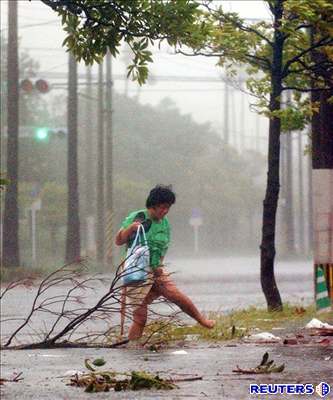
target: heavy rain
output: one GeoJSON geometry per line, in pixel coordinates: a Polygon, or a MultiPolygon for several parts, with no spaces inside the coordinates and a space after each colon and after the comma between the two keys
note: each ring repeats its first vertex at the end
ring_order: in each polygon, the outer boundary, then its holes
{"type": "MultiPolygon", "coordinates": [[[[273,382],[312,382],[314,391],[326,395],[332,386],[333,212],[333,135],[331,122],[333,86],[332,31],[329,24],[333,9],[330,1],[283,1],[101,0],[95,3],[87,0],[2,0],[1,7],[1,219],[0,230],[1,276],[1,389],[9,399],[19,398],[22,386],[28,398],[84,398],[80,389],[71,386],[87,386],[86,391],[129,390],[135,386],[110,380],[91,381],[102,355],[107,363],[103,368],[159,374],[175,387],[164,393],[155,382],[148,386],[148,375],[137,375],[146,382],[140,395],[119,393],[119,398],[253,398],[249,388],[250,383],[268,383],[268,379],[255,376],[269,373],[273,382]],[[144,279],[126,286],[124,278],[137,226],[147,230],[148,259],[144,279]],[[30,360],[44,368],[40,377],[28,368],[30,360]],[[265,351],[273,354],[276,363],[267,363],[265,351]],[[297,368],[306,356],[303,376],[297,368]],[[78,381],[85,366],[88,380],[78,381]],[[148,319],[143,316],[148,300],[148,319]],[[87,359],[97,361],[92,368],[87,359]],[[310,375],[313,364],[318,372],[310,375]]],[[[284,398],[287,389],[273,388],[277,394],[284,398]]]]}

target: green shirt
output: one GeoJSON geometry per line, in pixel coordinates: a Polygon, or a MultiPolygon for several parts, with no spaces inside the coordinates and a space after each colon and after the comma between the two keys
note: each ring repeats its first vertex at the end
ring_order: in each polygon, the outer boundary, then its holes
{"type": "MultiPolygon", "coordinates": [[[[157,221],[153,220],[150,228],[146,234],[146,236],[150,252],[150,264],[152,269],[156,269],[157,267],[161,265],[161,257],[164,257],[167,251],[169,245],[170,239],[170,226],[167,217],[163,217],[162,220],[157,221]]],[[[141,210],[133,211],[122,221],[121,227],[125,229],[134,222],[134,219],[139,212],[144,212],[146,219],[149,218],[147,209],[143,209],[141,210]]]]}

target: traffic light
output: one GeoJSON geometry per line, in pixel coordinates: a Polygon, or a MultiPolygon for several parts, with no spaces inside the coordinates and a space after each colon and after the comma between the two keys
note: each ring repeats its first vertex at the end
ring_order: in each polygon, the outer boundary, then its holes
{"type": "Polygon", "coordinates": [[[25,79],[20,82],[20,86],[23,91],[30,94],[33,90],[34,89],[33,84],[30,79],[25,79]]]}
{"type": "Polygon", "coordinates": [[[35,90],[43,94],[44,94],[50,91],[50,87],[49,82],[43,79],[39,79],[35,82],[34,82],[29,79],[25,79],[20,82],[20,87],[25,93],[30,94],[35,90]]]}
{"type": "Polygon", "coordinates": [[[47,127],[35,127],[34,130],[34,137],[37,141],[42,142],[47,142],[50,140],[58,140],[56,139],[64,140],[67,135],[67,129],[62,127],[53,128],[47,127]]]}
{"type": "Polygon", "coordinates": [[[42,79],[40,79],[35,82],[35,86],[38,91],[42,93],[47,93],[49,90],[49,86],[48,82],[42,79]]]}
{"type": "Polygon", "coordinates": [[[35,138],[39,141],[47,141],[49,137],[49,128],[45,127],[37,127],[35,131],[35,138]]]}

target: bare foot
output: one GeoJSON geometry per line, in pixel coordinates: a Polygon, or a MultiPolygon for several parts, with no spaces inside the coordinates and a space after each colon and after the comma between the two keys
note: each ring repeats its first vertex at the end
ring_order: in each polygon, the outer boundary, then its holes
{"type": "Polygon", "coordinates": [[[208,319],[204,320],[201,324],[203,326],[209,329],[211,329],[215,326],[216,322],[215,320],[209,320],[208,319]]]}

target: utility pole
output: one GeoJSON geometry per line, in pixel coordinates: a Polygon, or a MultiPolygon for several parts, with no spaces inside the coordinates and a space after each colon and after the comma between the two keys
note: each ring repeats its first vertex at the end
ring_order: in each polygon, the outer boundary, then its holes
{"type": "Polygon", "coordinates": [[[18,154],[19,148],[18,137],[19,115],[19,88],[18,43],[18,4],[16,0],[8,1],[8,54],[7,77],[8,88],[7,91],[7,125],[8,129],[7,152],[7,177],[10,182],[6,189],[5,198],[5,204],[3,228],[3,265],[6,267],[16,267],[20,266],[18,229],[19,231],[18,193],[18,154]]]}
{"type": "Polygon", "coordinates": [[[105,236],[106,240],[106,254],[105,260],[108,265],[112,265],[113,223],[113,159],[112,126],[112,84],[113,86],[112,77],[112,63],[111,54],[108,50],[106,57],[106,143],[105,147],[106,151],[106,224],[105,236]]]}
{"type": "MultiPolygon", "coordinates": [[[[281,222],[281,238],[283,245],[283,253],[288,257],[293,256],[295,252],[295,240],[294,236],[295,232],[294,227],[293,206],[292,181],[292,159],[293,155],[292,148],[292,132],[286,132],[280,136],[281,149],[280,160],[281,181],[280,200],[281,214],[280,212],[281,222]]],[[[290,101],[288,97],[287,103],[290,101]]]]}
{"type": "Polygon", "coordinates": [[[78,129],[77,125],[78,117],[78,105],[77,82],[77,63],[73,55],[69,52],[69,64],[68,87],[67,121],[68,136],[67,165],[67,182],[68,186],[67,209],[67,224],[66,247],[66,263],[71,263],[80,258],[81,249],[80,236],[79,205],[78,182],[78,129]]]}
{"type": "Polygon", "coordinates": [[[233,145],[236,151],[239,150],[238,147],[238,136],[237,123],[235,113],[235,94],[233,88],[231,88],[230,95],[230,127],[232,138],[233,145]]]}
{"type": "Polygon", "coordinates": [[[293,210],[293,181],[292,177],[293,163],[292,132],[287,132],[285,141],[286,145],[286,154],[285,171],[286,177],[285,181],[286,187],[285,186],[286,200],[285,215],[286,229],[286,233],[285,237],[286,241],[286,251],[288,256],[294,255],[295,251],[294,225],[293,210]]]}
{"type": "Polygon", "coordinates": [[[245,92],[244,94],[241,90],[240,95],[241,93],[241,106],[240,125],[240,149],[241,153],[243,153],[245,149],[245,92]]]}
{"type": "Polygon", "coordinates": [[[124,88],[124,94],[127,98],[129,95],[129,77],[127,77],[127,67],[130,63],[131,61],[132,53],[130,49],[126,43],[125,48],[124,46],[122,56],[121,58],[125,65],[125,69],[124,88]]]}
{"type": "MultiPolygon", "coordinates": [[[[312,255],[313,253],[313,233],[314,229],[313,216],[313,194],[312,173],[313,172],[312,165],[312,156],[308,154],[307,161],[307,166],[308,194],[308,231],[307,229],[308,235],[308,255],[312,255]]],[[[308,145],[312,147],[312,141],[309,137],[308,141],[308,145]]]]}
{"type": "Polygon", "coordinates": [[[93,122],[92,103],[92,73],[91,66],[88,66],[86,70],[86,95],[85,132],[85,204],[85,243],[86,253],[89,257],[94,254],[96,250],[95,235],[94,198],[94,180],[93,173],[94,169],[93,144],[93,127],[92,120],[93,122]]]}
{"type": "Polygon", "coordinates": [[[98,90],[97,121],[97,177],[96,181],[97,183],[97,229],[96,227],[97,235],[97,246],[96,251],[97,261],[102,264],[104,264],[105,240],[105,232],[104,213],[105,209],[104,204],[104,143],[104,116],[103,85],[103,65],[101,62],[98,67],[98,90]]]}
{"type": "Polygon", "coordinates": [[[255,114],[255,148],[256,152],[260,152],[260,118],[258,114],[255,114]]]}
{"type": "MultiPolygon", "coordinates": [[[[294,223],[293,210],[293,193],[292,189],[293,183],[292,175],[293,165],[292,161],[293,157],[292,140],[292,133],[289,131],[282,135],[280,140],[284,144],[281,146],[282,154],[282,174],[283,178],[282,180],[284,187],[282,189],[284,201],[284,206],[282,210],[283,228],[283,236],[285,252],[287,257],[293,256],[295,253],[294,223]]],[[[288,91],[286,99],[286,104],[289,105],[291,101],[290,93],[288,91]]]]}
{"type": "Polygon", "coordinates": [[[226,144],[229,144],[230,139],[229,136],[229,131],[230,127],[229,120],[229,88],[227,80],[227,76],[225,74],[224,81],[224,128],[224,139],[226,144]]]}
{"type": "Polygon", "coordinates": [[[304,190],[303,175],[304,161],[303,157],[302,136],[302,132],[299,132],[298,137],[298,177],[299,209],[299,226],[298,228],[300,233],[299,238],[299,251],[302,256],[305,252],[305,248],[304,215],[304,190]]]}

